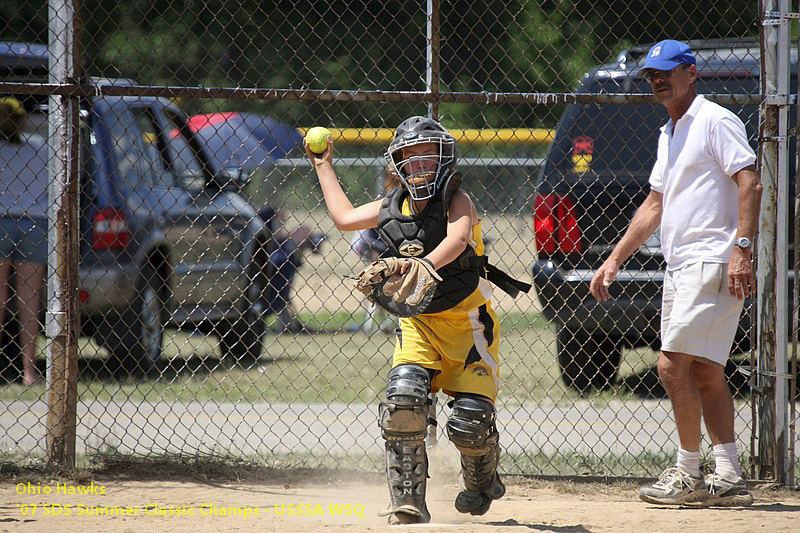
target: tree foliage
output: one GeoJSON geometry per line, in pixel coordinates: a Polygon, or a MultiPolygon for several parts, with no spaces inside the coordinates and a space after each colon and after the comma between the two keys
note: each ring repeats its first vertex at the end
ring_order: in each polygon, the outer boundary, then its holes
{"type": "MultiPolygon", "coordinates": [[[[131,77],[143,84],[159,85],[420,91],[426,88],[426,1],[380,0],[275,1],[233,0],[84,0],[80,3],[81,41],[87,71],[93,75],[131,77]]],[[[631,0],[442,0],[441,89],[455,91],[561,92],[571,90],[591,66],[611,60],[625,46],[671,37],[680,39],[734,37],[757,33],[757,3],[751,0],[698,0],[694,2],[631,0]]],[[[238,100],[186,104],[194,110],[247,109],[269,112],[297,124],[326,123],[347,126],[392,126],[409,113],[424,113],[426,108],[418,104],[255,102],[238,100]]],[[[463,127],[552,126],[558,118],[558,110],[525,106],[489,106],[477,105],[443,105],[445,119],[463,127]]],[[[0,40],[47,42],[47,1],[4,0],[0,6],[0,40]]]]}

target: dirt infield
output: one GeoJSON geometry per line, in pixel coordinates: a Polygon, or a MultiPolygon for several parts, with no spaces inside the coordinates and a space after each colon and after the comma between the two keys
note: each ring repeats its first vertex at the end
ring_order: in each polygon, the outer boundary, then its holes
{"type": "MultiPolygon", "coordinates": [[[[0,509],[0,532],[96,531],[117,532],[161,531],[168,532],[190,531],[194,533],[228,531],[379,531],[387,529],[384,519],[376,515],[387,503],[387,489],[377,475],[360,476],[361,480],[313,476],[307,479],[293,479],[290,475],[270,482],[216,483],[211,482],[102,480],[71,482],[14,480],[0,483],[3,499],[0,509]]],[[[412,527],[416,529],[451,530],[461,533],[498,531],[609,532],[675,532],[690,526],[692,530],[709,532],[796,531],[800,513],[800,493],[785,490],[777,492],[755,490],[756,503],[748,509],[678,509],[640,503],[634,484],[614,485],[542,481],[513,478],[507,480],[508,492],[484,517],[467,517],[456,512],[452,503],[458,488],[454,478],[444,479],[434,473],[427,497],[434,523],[412,527]]],[[[411,528],[391,528],[399,532],[411,528]]]]}

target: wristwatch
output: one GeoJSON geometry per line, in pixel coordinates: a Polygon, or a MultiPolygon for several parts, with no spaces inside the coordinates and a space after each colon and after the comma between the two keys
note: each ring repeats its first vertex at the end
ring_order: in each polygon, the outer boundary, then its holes
{"type": "Polygon", "coordinates": [[[745,249],[750,248],[752,244],[750,239],[746,237],[739,237],[735,239],[734,245],[740,248],[745,249]]]}

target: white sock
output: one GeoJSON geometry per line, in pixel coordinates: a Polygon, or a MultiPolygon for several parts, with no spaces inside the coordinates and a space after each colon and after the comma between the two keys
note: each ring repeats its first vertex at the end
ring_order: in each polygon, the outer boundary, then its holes
{"type": "Polygon", "coordinates": [[[737,447],[735,442],[721,444],[713,446],[713,451],[715,459],[715,473],[726,480],[733,481],[741,477],[741,468],[738,460],[737,447]]]}
{"type": "Polygon", "coordinates": [[[677,461],[676,466],[681,470],[696,478],[701,477],[700,470],[700,451],[689,451],[679,448],[677,456],[677,461]]]}

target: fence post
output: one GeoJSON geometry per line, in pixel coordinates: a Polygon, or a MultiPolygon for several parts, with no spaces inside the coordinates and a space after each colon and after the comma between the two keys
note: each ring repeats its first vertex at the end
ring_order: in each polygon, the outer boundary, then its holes
{"type": "Polygon", "coordinates": [[[441,39],[440,30],[441,0],[427,0],[427,35],[426,58],[426,91],[433,97],[433,101],[428,104],[429,116],[435,120],[439,121],[440,89],[440,47],[441,39]]]}
{"type": "Polygon", "coordinates": [[[764,187],[760,223],[757,277],[758,287],[757,315],[758,319],[758,343],[757,384],[762,392],[757,398],[757,420],[758,442],[757,455],[758,477],[784,482],[788,465],[786,439],[787,389],[785,379],[788,359],[786,311],[788,307],[787,294],[787,213],[788,189],[789,35],[789,0],[763,0],[760,13],[762,21],[761,46],[763,71],[761,78],[763,97],[761,130],[762,155],[761,174],[764,187]]]}
{"type": "MultiPolygon", "coordinates": [[[[48,295],[45,331],[48,341],[47,381],[48,389],[47,399],[48,407],[46,436],[48,464],[71,468],[75,465],[77,385],[77,359],[78,320],[77,309],[78,266],[78,214],[79,150],[79,105],[77,97],[52,95],[49,99],[49,143],[50,151],[48,163],[49,180],[48,233],[48,295]]],[[[49,82],[53,84],[75,84],[78,79],[79,68],[77,10],[78,0],[49,0],[49,82]]]]}
{"type": "MultiPolygon", "coordinates": [[[[791,338],[788,388],[789,409],[788,418],[788,428],[787,470],[786,486],[795,486],[795,439],[797,411],[795,398],[797,393],[798,315],[800,304],[800,255],[800,247],[793,245],[792,267],[794,276],[792,295],[792,310],[790,314],[791,323],[790,330],[791,338]]],[[[798,187],[798,178],[797,171],[795,171],[794,182],[795,187],[794,196],[794,218],[792,222],[795,236],[800,235],[800,187],[798,187]]],[[[795,143],[794,153],[795,161],[795,169],[800,169],[800,146],[800,131],[795,127],[794,139],[795,143]]],[[[800,87],[796,87],[795,124],[800,124],[800,87]]],[[[800,37],[796,37],[795,43],[796,51],[800,54],[800,37]]]]}

